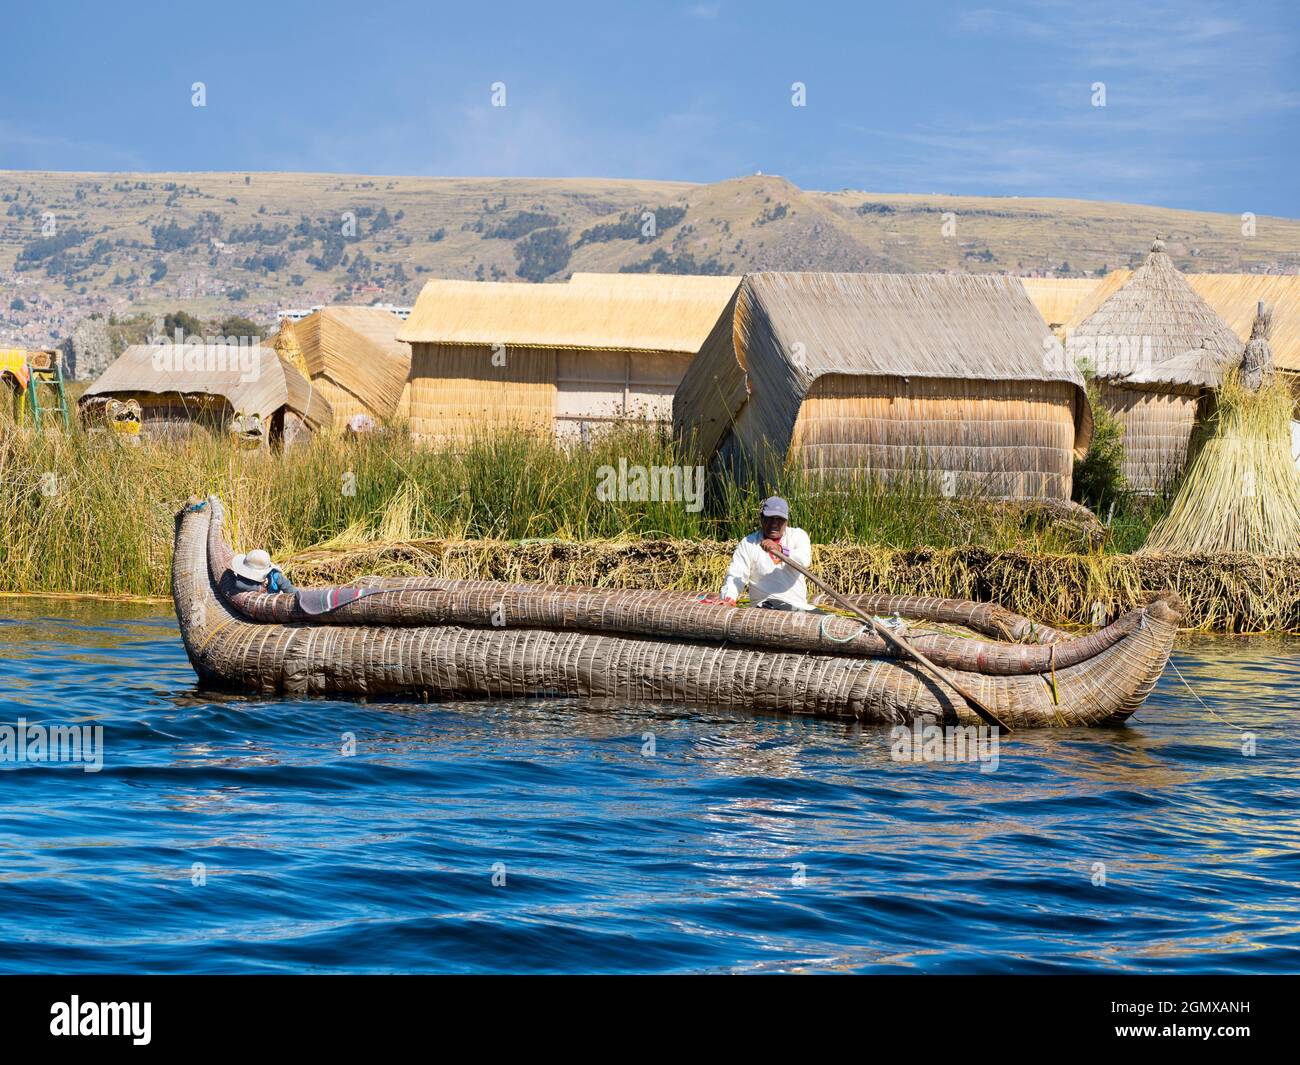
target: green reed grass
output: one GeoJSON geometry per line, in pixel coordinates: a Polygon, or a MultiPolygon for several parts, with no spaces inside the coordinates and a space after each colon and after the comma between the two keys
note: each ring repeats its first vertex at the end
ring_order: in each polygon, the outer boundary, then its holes
{"type": "MultiPolygon", "coordinates": [[[[1077,544],[1050,525],[1030,527],[996,507],[974,506],[957,511],[921,476],[888,487],[868,482],[845,490],[825,490],[804,472],[785,471],[767,488],[717,477],[706,481],[704,509],[694,513],[680,501],[601,500],[597,493],[602,467],[683,465],[669,435],[643,426],[614,430],[572,447],[518,432],[496,433],[453,447],[416,449],[400,426],[354,442],[321,436],[282,454],[235,451],[225,440],[202,434],[186,442],[145,441],[134,447],[106,434],[35,435],[25,427],[0,423],[0,590],[167,595],[173,516],[189,495],[219,494],[226,504],[234,543],[243,549],[262,545],[282,560],[327,541],[336,545],[423,538],[517,540],[734,540],[752,530],[760,496],[774,491],[790,499],[794,518],[815,540],[896,548],[975,546],[1046,554],[1078,551],[1077,544]]],[[[1154,517],[1126,511],[1115,516],[1114,528],[1123,531],[1105,550],[1140,542],[1154,517]]]]}

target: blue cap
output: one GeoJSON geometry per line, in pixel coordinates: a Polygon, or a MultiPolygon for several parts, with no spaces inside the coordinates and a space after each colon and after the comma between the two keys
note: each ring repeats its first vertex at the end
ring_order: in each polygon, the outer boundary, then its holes
{"type": "Polygon", "coordinates": [[[774,496],[767,499],[762,504],[760,514],[764,517],[779,517],[789,520],[789,505],[783,498],[774,496]]]}

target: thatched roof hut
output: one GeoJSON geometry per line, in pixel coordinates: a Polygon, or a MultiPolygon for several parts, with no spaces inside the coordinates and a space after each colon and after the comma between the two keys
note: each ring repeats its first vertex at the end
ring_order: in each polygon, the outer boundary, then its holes
{"type": "Polygon", "coordinates": [[[336,306],[322,308],[295,323],[285,322],[272,345],[293,342],[300,352],[314,387],[331,403],[335,430],[342,431],[356,414],[365,414],[379,422],[392,418],[397,412],[410,367],[410,346],[395,338],[404,321],[388,310],[372,307],[336,306]]]}
{"type": "MultiPolygon", "coordinates": [[[[1275,367],[1294,378],[1300,378],[1300,275],[1232,274],[1206,274],[1184,274],[1192,289],[1223,319],[1242,342],[1249,339],[1257,305],[1261,300],[1269,306],[1273,321],[1270,341],[1275,367]]],[[[1115,270],[1106,275],[1077,305],[1064,326],[1067,333],[1076,328],[1133,275],[1131,270],[1115,270]]]]}
{"type": "Polygon", "coordinates": [[[440,440],[507,425],[575,437],[603,425],[638,420],[666,423],[670,416],[672,396],[686,368],[723,317],[739,282],[735,279],[664,278],[652,275],[581,275],[571,284],[521,284],[440,280],[427,283],[398,337],[412,344],[411,367],[401,406],[416,440],[440,440]]]}
{"type": "Polygon", "coordinates": [[[765,472],[772,462],[791,460],[806,469],[838,479],[925,477],[946,493],[1002,498],[1069,498],[1074,457],[1086,453],[1093,425],[1083,381],[1015,278],[990,275],[934,275],[763,273],[745,277],[725,328],[717,329],[682,381],[673,404],[674,429],[683,442],[726,469],[765,472]]]}
{"type": "Polygon", "coordinates": [[[1144,265],[1102,300],[1086,318],[1067,329],[1066,349],[1070,356],[1096,373],[1101,401],[1124,426],[1124,475],[1131,488],[1152,493],[1164,487],[1184,469],[1196,425],[1205,417],[1211,390],[1221,383],[1224,371],[1238,362],[1242,341],[1174,266],[1160,240],[1155,241],[1144,265]]]}
{"type": "Polygon", "coordinates": [[[269,441],[292,441],[302,428],[313,431],[331,425],[334,416],[326,398],[268,345],[205,344],[197,342],[180,345],[136,345],[127,348],[82,395],[77,404],[84,421],[91,427],[102,420],[110,400],[135,400],[140,406],[141,432],[148,436],[172,438],[188,437],[197,429],[231,433],[243,446],[263,446],[269,441]]]}

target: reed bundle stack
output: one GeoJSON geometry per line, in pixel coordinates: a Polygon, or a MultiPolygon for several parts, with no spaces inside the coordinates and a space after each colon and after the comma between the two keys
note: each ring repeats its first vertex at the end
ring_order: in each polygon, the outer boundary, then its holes
{"type": "Polygon", "coordinates": [[[356,415],[366,415],[378,422],[392,419],[397,413],[410,367],[410,347],[396,337],[404,321],[388,310],[372,307],[335,306],[323,308],[293,324],[286,319],[273,343],[281,356],[292,361],[333,408],[333,430],[342,432],[356,415]]]}
{"type": "Polygon", "coordinates": [[[1300,555],[1300,477],[1291,455],[1291,424],[1292,396],[1286,383],[1274,369],[1268,338],[1270,319],[1261,303],[1239,367],[1228,372],[1218,393],[1210,437],[1199,450],[1166,516],[1154,527],[1143,548],[1143,552],[1198,553],[1240,552],[1273,557],[1300,555]]]}

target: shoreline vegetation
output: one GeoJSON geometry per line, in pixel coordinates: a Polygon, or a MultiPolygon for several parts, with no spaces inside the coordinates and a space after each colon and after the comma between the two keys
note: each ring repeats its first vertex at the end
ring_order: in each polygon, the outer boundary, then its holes
{"type": "Polygon", "coordinates": [[[1300,633],[1300,566],[1242,555],[1198,556],[1133,555],[1168,503],[1127,498],[1116,504],[1104,528],[1089,528],[1048,508],[943,498],[933,478],[919,475],[910,483],[829,490],[795,470],[766,488],[706,477],[702,507],[687,499],[637,499],[635,470],[678,470],[676,483],[691,491],[692,473],[666,433],[645,427],[609,430],[586,443],[563,445],[520,432],[502,432],[436,448],[413,448],[401,425],[353,441],[320,435],[282,454],[238,451],[227,441],[202,433],[181,441],[144,441],[135,446],[110,433],[33,434],[27,427],[0,423],[0,592],[167,597],[174,514],[189,495],[218,494],[226,504],[231,534],[239,548],[266,547],[298,583],[340,583],[367,573],[426,573],[457,577],[717,591],[735,540],[751,531],[759,498],[771,490],[790,498],[795,520],[817,543],[813,565],[830,584],[846,592],[882,592],[991,600],[1052,625],[1090,626],[1170,587],[1186,605],[1185,627],[1207,632],[1300,633]]]}

